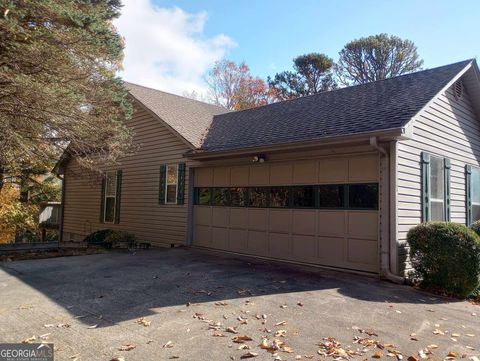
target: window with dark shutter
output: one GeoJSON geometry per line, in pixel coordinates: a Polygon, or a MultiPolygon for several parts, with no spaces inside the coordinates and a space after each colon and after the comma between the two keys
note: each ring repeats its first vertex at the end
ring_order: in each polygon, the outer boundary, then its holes
{"type": "Polygon", "coordinates": [[[466,195],[465,193],[466,219],[466,226],[470,226],[472,222],[472,199],[471,195],[472,191],[471,182],[472,167],[470,165],[466,165],[465,168],[465,187],[466,195]]]}
{"type": "Polygon", "coordinates": [[[185,201],[185,188],[186,168],[186,164],[181,162],[178,166],[178,181],[177,200],[177,204],[179,205],[183,205],[185,201]]]}
{"type": "Polygon", "coordinates": [[[451,167],[449,159],[432,156],[428,153],[422,152],[421,157],[422,189],[422,222],[433,221],[450,221],[450,169],[451,167]]]}

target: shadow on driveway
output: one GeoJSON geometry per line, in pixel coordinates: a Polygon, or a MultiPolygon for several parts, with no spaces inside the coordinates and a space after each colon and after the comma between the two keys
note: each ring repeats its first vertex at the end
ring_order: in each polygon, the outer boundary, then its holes
{"type": "MultiPolygon", "coordinates": [[[[453,302],[455,300],[436,297],[418,291],[406,286],[395,285],[375,278],[309,267],[267,261],[194,249],[173,248],[133,252],[119,251],[96,255],[10,262],[0,264],[0,284],[9,284],[10,275],[43,294],[85,324],[93,324],[95,319],[105,320],[97,326],[102,327],[155,314],[159,308],[248,297],[324,290],[338,296],[370,302],[374,308],[376,303],[391,302],[395,303],[426,304],[453,302]]],[[[17,286],[0,288],[1,296],[10,305],[35,302],[27,296],[28,292],[17,286]]]]}

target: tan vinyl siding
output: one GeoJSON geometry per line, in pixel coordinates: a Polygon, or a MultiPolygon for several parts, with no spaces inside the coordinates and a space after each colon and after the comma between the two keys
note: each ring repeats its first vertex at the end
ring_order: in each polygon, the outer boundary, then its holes
{"type": "Polygon", "coordinates": [[[101,186],[99,181],[92,177],[85,176],[72,161],[68,165],[66,173],[66,189],[64,223],[64,240],[82,240],[84,236],[97,229],[108,228],[123,230],[134,233],[138,239],[150,242],[155,245],[185,244],[187,231],[188,177],[188,163],[185,178],[185,200],[184,205],[158,205],[159,189],[159,169],[161,164],[186,162],[182,155],[189,150],[188,146],[168,129],[156,118],[139,106],[133,117],[129,122],[129,126],[133,127],[135,133],[134,142],[139,145],[138,153],[122,160],[121,164],[111,169],[123,169],[121,200],[120,224],[106,224],[100,223],[101,186]]]}
{"type": "Polygon", "coordinates": [[[413,140],[400,141],[398,145],[398,233],[400,265],[406,260],[405,268],[409,269],[407,257],[408,247],[406,243],[406,236],[409,229],[422,221],[420,152],[424,151],[434,155],[451,159],[451,221],[465,224],[466,219],[465,204],[465,164],[478,166],[480,157],[480,125],[467,92],[458,101],[450,89],[436,97],[433,102],[414,119],[413,126],[413,140]]]}

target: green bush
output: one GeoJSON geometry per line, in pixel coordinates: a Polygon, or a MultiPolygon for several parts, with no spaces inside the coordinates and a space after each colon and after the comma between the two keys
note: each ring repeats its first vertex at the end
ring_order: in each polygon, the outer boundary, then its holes
{"type": "Polygon", "coordinates": [[[473,230],[476,234],[480,236],[480,220],[477,221],[471,224],[469,228],[473,230]]]}
{"type": "Polygon", "coordinates": [[[419,280],[421,286],[455,296],[466,297],[473,294],[480,286],[480,239],[477,234],[464,225],[446,222],[429,222],[418,225],[408,232],[407,239],[410,246],[410,256],[412,265],[414,269],[414,278],[419,280]]]}
{"type": "Polygon", "coordinates": [[[125,243],[127,247],[133,247],[135,243],[136,239],[134,235],[128,232],[120,231],[109,229],[104,229],[102,230],[96,231],[88,235],[84,240],[87,244],[100,246],[108,248],[114,248],[119,246],[123,243],[125,243]]]}

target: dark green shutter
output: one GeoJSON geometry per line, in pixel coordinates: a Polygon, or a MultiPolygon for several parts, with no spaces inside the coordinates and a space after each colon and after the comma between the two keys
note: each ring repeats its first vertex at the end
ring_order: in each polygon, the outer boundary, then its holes
{"type": "Polygon", "coordinates": [[[422,221],[427,223],[430,219],[430,161],[430,155],[425,152],[421,152],[421,166],[422,188],[422,221]]]}
{"type": "Polygon", "coordinates": [[[122,178],[122,170],[118,170],[116,173],[116,188],[115,209],[115,216],[114,223],[119,225],[120,221],[120,214],[121,198],[122,178]]]}
{"type": "Polygon", "coordinates": [[[178,166],[178,182],[177,199],[177,203],[178,205],[182,205],[184,204],[185,194],[185,186],[186,168],[186,164],[181,162],[178,166]]]}
{"type": "Polygon", "coordinates": [[[159,200],[158,198],[159,204],[165,204],[165,200],[166,192],[165,194],[166,182],[166,165],[162,165],[160,166],[159,185],[159,200]]]}
{"type": "Polygon", "coordinates": [[[105,175],[102,179],[101,186],[101,193],[100,212],[100,217],[99,219],[100,223],[104,223],[104,219],[105,201],[105,194],[106,180],[105,175]]]}
{"type": "Polygon", "coordinates": [[[465,187],[466,193],[465,191],[466,197],[466,226],[470,226],[472,222],[472,198],[471,200],[472,191],[471,180],[472,168],[470,165],[466,165],[465,168],[465,187]]]}
{"type": "Polygon", "coordinates": [[[444,161],[444,186],[445,184],[444,192],[444,196],[445,216],[445,220],[449,222],[451,221],[450,200],[450,189],[451,187],[450,182],[450,178],[451,164],[450,159],[445,158],[444,161]]]}

